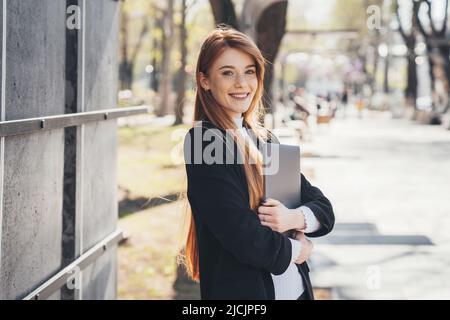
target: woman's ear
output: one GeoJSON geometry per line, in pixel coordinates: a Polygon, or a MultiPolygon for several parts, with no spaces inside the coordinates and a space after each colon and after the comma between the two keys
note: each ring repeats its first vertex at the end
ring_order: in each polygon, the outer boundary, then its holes
{"type": "Polygon", "coordinates": [[[209,90],[209,87],[208,80],[204,73],[200,72],[200,84],[205,91],[209,90]]]}

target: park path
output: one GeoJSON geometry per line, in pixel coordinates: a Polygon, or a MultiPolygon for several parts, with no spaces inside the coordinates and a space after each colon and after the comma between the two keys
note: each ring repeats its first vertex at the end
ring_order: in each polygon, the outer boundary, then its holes
{"type": "MultiPolygon", "coordinates": [[[[316,287],[331,288],[336,299],[450,299],[450,132],[442,127],[419,124],[407,119],[393,119],[390,113],[365,110],[361,119],[351,107],[344,118],[340,113],[330,124],[317,126],[311,122],[310,140],[300,142],[302,152],[308,156],[301,159],[302,171],[311,178],[311,182],[319,187],[333,203],[336,217],[336,227],[330,235],[319,239],[314,239],[315,249],[311,259],[311,278],[316,287]]],[[[293,138],[282,137],[280,142],[291,143],[293,138]]]]}

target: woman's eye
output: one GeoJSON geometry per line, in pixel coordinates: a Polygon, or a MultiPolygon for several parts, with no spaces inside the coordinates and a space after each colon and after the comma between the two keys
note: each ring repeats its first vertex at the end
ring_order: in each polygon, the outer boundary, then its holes
{"type": "Polygon", "coordinates": [[[253,70],[249,70],[245,73],[249,74],[253,74],[256,72],[253,70]]]}
{"type": "Polygon", "coordinates": [[[226,76],[230,76],[233,75],[232,71],[226,71],[222,73],[222,74],[226,76]]]}

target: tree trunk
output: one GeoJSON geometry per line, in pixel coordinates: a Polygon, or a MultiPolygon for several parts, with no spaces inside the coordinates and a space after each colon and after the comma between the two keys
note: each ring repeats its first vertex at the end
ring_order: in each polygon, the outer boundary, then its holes
{"type": "Polygon", "coordinates": [[[407,59],[408,63],[407,72],[407,86],[405,90],[405,95],[414,107],[415,110],[417,110],[416,100],[417,96],[417,75],[415,59],[416,59],[415,49],[416,41],[416,34],[420,27],[418,24],[418,13],[420,6],[420,1],[413,1],[413,8],[410,34],[406,34],[403,28],[402,29],[401,21],[399,17],[399,13],[398,0],[397,0],[395,9],[399,26],[399,31],[402,37],[407,48],[407,59]]]}
{"type": "Polygon", "coordinates": [[[417,72],[416,65],[415,61],[416,55],[412,53],[409,53],[408,58],[408,63],[407,82],[408,80],[406,91],[406,96],[410,98],[411,99],[414,106],[416,109],[417,88],[417,72]]]}
{"type": "Polygon", "coordinates": [[[383,88],[383,92],[386,94],[388,94],[390,90],[389,89],[389,64],[390,60],[389,57],[389,53],[385,58],[384,73],[383,88]]]}
{"type": "Polygon", "coordinates": [[[187,63],[186,59],[187,55],[187,39],[186,20],[185,22],[186,14],[186,0],[181,0],[182,4],[181,8],[182,18],[179,29],[180,31],[180,35],[179,42],[180,40],[181,63],[178,73],[177,92],[177,96],[175,114],[175,120],[174,125],[183,124],[185,94],[186,74],[185,68],[187,63]]]}
{"type": "MultiPolygon", "coordinates": [[[[162,43],[161,45],[162,40],[160,40],[155,35],[153,38],[153,54],[151,58],[153,68],[153,72],[151,73],[150,82],[150,86],[154,92],[159,92],[160,82],[160,76],[161,74],[160,69],[161,61],[158,61],[156,52],[162,52],[162,43]]],[[[155,29],[159,29],[163,33],[163,25],[164,27],[163,19],[159,17],[155,17],[154,26],[155,29]]]]}
{"type": "Polygon", "coordinates": [[[447,88],[450,83],[450,62],[449,58],[450,52],[450,47],[447,45],[443,45],[439,47],[439,52],[443,60],[444,68],[445,73],[447,82],[447,88]]]}
{"type": "MultiPolygon", "coordinates": [[[[273,89],[274,70],[273,66],[278,53],[281,42],[286,30],[287,1],[282,1],[271,5],[264,10],[259,19],[256,30],[256,42],[259,48],[262,49],[263,56],[268,60],[264,82],[265,99],[263,100],[266,112],[273,115],[274,111],[273,92],[272,87],[273,89]]],[[[264,124],[263,119],[260,119],[260,123],[264,124]]]]}
{"type": "MultiPolygon", "coordinates": [[[[156,93],[159,89],[159,82],[158,78],[159,74],[159,67],[158,62],[156,56],[156,54],[154,54],[151,59],[153,68],[153,70],[150,76],[150,88],[156,93]]],[[[158,50],[160,45],[156,36],[153,40],[153,50],[156,51],[158,50]]]]}
{"type": "Polygon", "coordinates": [[[373,73],[370,78],[370,85],[372,93],[375,93],[377,90],[377,84],[376,79],[379,63],[379,58],[378,49],[379,43],[378,38],[376,42],[374,45],[374,53],[372,69],[373,69],[373,73]]]}
{"type": "Polygon", "coordinates": [[[237,30],[239,30],[239,26],[234,6],[232,0],[210,0],[210,3],[212,10],[214,18],[216,24],[224,23],[232,27],[237,30]]]}
{"type": "Polygon", "coordinates": [[[427,58],[429,65],[430,86],[432,92],[434,91],[435,77],[433,71],[434,65],[434,61],[432,57],[432,48],[431,44],[427,41],[426,42],[427,54],[427,58]]]}
{"type": "Polygon", "coordinates": [[[133,75],[132,68],[131,64],[127,61],[122,61],[119,68],[120,80],[120,86],[121,90],[130,90],[132,85],[133,79],[133,75]]]}
{"type": "Polygon", "coordinates": [[[122,8],[121,13],[121,25],[120,29],[121,35],[121,60],[119,68],[119,72],[120,88],[122,90],[131,89],[132,77],[132,71],[129,63],[128,50],[128,45],[127,41],[128,37],[128,22],[129,18],[126,12],[122,8]]]}
{"type": "Polygon", "coordinates": [[[157,112],[157,116],[161,117],[167,115],[169,107],[171,91],[171,79],[170,60],[173,38],[173,12],[174,0],[167,0],[167,7],[164,14],[163,28],[161,45],[162,51],[162,66],[161,73],[162,77],[161,81],[160,100],[160,106],[157,112]]]}

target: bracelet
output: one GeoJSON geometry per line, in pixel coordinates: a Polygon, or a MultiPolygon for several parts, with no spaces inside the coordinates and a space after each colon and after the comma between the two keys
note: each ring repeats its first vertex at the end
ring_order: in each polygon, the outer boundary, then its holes
{"type": "Polygon", "coordinates": [[[305,230],[307,225],[306,224],[306,217],[304,211],[302,209],[298,208],[298,209],[300,212],[300,213],[303,217],[304,223],[304,227],[302,228],[296,228],[295,230],[303,232],[303,230],[305,230]]]}
{"type": "Polygon", "coordinates": [[[301,211],[304,218],[304,228],[301,230],[306,230],[307,228],[307,216],[304,211],[300,209],[300,211],[301,211]]]}

